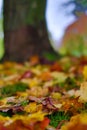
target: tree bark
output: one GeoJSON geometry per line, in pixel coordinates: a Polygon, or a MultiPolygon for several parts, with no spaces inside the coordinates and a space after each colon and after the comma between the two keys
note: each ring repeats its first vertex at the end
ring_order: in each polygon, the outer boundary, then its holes
{"type": "MultiPolygon", "coordinates": [[[[34,24],[26,23],[25,19],[30,16],[27,16],[30,9],[31,8],[29,4],[30,4],[31,1],[35,1],[34,0],[22,0],[23,1],[19,0],[4,0],[4,6],[3,10],[4,16],[4,34],[5,50],[5,54],[4,59],[6,60],[19,61],[23,61],[28,60],[30,56],[34,55],[38,55],[40,56],[44,53],[48,51],[51,52],[53,52],[53,48],[51,46],[49,42],[48,36],[46,28],[45,17],[45,4],[42,6],[44,6],[44,10],[43,19],[39,20],[39,22],[37,22],[38,17],[37,19],[38,14],[35,15],[34,20],[36,19],[36,26],[34,22],[34,24]],[[24,1],[24,4],[23,2],[24,1]]],[[[45,2],[46,4],[46,0],[44,0],[45,2]]],[[[35,4],[34,2],[33,5],[35,4]]]]}

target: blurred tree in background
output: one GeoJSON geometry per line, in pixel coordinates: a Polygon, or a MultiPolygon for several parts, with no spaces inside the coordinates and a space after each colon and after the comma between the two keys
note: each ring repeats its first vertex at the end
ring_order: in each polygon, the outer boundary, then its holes
{"type": "Polygon", "coordinates": [[[79,15],[78,12],[83,13],[86,11],[87,11],[87,0],[73,0],[73,1],[75,4],[75,8],[74,13],[77,15],[79,15]]]}
{"type": "Polygon", "coordinates": [[[87,56],[87,0],[71,0],[67,2],[62,5],[67,8],[68,6],[73,4],[74,5],[74,9],[69,13],[73,14],[73,16],[77,19],[69,25],[68,26],[65,31],[62,41],[61,47],[59,51],[62,54],[78,56],[78,57],[81,56],[87,56]]]}
{"type": "Polygon", "coordinates": [[[4,59],[7,60],[23,61],[28,59],[31,55],[35,55],[36,54],[40,56],[42,55],[42,53],[47,51],[52,52],[53,50],[49,42],[47,31],[46,29],[45,16],[46,0],[4,0],[3,12],[4,20],[4,34],[5,50],[5,54],[4,59]]]}
{"type": "MultiPolygon", "coordinates": [[[[5,51],[4,60],[24,61],[25,60],[29,59],[29,57],[33,55],[37,55],[42,56],[43,53],[48,52],[54,52],[53,49],[50,44],[47,31],[45,19],[45,14],[46,4],[47,0],[3,0],[3,7],[4,27],[4,35],[5,51]]],[[[63,49],[64,54],[65,53],[68,52],[68,54],[82,55],[85,54],[87,55],[86,46],[85,48],[87,41],[87,28],[86,30],[87,22],[86,15],[79,20],[78,20],[72,24],[73,26],[70,25],[65,31],[65,34],[62,41],[63,41],[62,49],[61,48],[59,52],[62,52],[63,49]],[[82,25],[84,22],[84,26],[82,28],[82,25]],[[73,44],[73,46],[71,49],[71,44],[73,44]],[[80,24],[81,26],[76,26],[80,24]],[[84,44],[85,42],[85,46],[83,46],[84,44]],[[68,44],[69,42],[69,46],[68,44]]],[[[83,14],[87,11],[87,0],[70,0],[69,2],[65,1],[64,7],[65,5],[66,7],[70,4],[74,3],[75,7],[75,8],[72,13],[77,18],[83,14]]],[[[58,12],[56,16],[58,17],[58,12]]]]}

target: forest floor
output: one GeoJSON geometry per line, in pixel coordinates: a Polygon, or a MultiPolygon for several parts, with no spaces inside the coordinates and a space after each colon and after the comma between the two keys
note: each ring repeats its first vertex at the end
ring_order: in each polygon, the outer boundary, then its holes
{"type": "Polygon", "coordinates": [[[70,57],[66,56],[59,58],[58,58],[54,61],[50,61],[46,59],[42,59],[37,56],[32,56],[28,62],[27,60],[24,64],[13,62],[5,62],[2,64],[0,64],[0,130],[20,130],[18,129],[25,130],[66,130],[87,130],[87,57],[70,57]]]}

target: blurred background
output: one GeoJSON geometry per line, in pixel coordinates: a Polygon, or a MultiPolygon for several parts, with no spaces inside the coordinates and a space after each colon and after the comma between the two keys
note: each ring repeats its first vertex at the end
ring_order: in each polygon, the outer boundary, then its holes
{"type": "Polygon", "coordinates": [[[47,52],[52,53],[66,55],[71,55],[80,56],[87,55],[87,0],[60,0],[62,1],[56,0],[43,0],[45,1],[37,0],[16,0],[18,1],[12,0],[0,0],[0,59],[16,61],[23,61],[28,60],[30,56],[34,55],[38,55],[41,56],[44,54],[49,53],[47,52]]]}

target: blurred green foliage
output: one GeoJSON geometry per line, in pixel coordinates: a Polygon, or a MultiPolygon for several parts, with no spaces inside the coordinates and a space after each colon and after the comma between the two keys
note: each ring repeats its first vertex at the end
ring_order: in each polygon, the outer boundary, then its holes
{"type": "Polygon", "coordinates": [[[45,52],[43,55],[44,58],[50,61],[52,61],[56,60],[60,58],[60,55],[58,55],[55,53],[51,53],[47,52],[49,53],[45,52]]]}
{"type": "Polygon", "coordinates": [[[84,36],[85,38],[85,33],[82,37],[82,35],[77,35],[75,36],[74,34],[74,37],[70,39],[68,39],[66,45],[64,43],[62,47],[61,45],[60,51],[59,49],[60,54],[65,55],[70,55],[78,57],[83,56],[87,56],[87,43],[86,45],[84,38],[85,40],[84,36]],[[73,38],[76,37],[77,39],[77,40],[73,38]]]}
{"type": "Polygon", "coordinates": [[[77,0],[75,1],[85,7],[87,6],[87,0],[77,0]]]}

